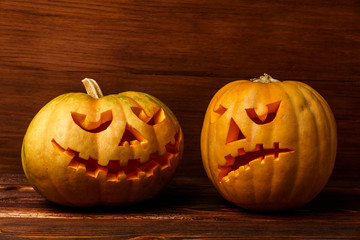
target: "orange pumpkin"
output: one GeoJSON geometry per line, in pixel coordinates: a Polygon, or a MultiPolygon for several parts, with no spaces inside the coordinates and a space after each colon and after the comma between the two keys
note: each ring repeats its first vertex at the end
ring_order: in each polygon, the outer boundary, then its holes
{"type": "Polygon", "coordinates": [[[204,167],[209,178],[223,197],[241,207],[254,210],[281,210],[299,207],[309,202],[324,188],[332,172],[334,166],[337,144],[336,126],[334,117],[330,108],[324,99],[316,91],[306,84],[295,81],[278,81],[266,74],[258,79],[234,81],[221,88],[215,95],[211,101],[206,112],[201,135],[201,150],[204,167]]]}
{"type": "Polygon", "coordinates": [[[170,181],[179,163],[183,149],[183,136],[181,128],[174,114],[160,101],[154,97],[144,93],[136,92],[125,92],[114,95],[103,96],[100,89],[94,80],[90,79],[83,80],[89,95],[82,93],[72,93],[64,94],[54,99],[41,109],[31,122],[25,135],[22,148],[22,162],[24,171],[29,181],[37,191],[50,201],[63,205],[78,206],[111,205],[124,205],[139,202],[154,196],[170,181]]]}

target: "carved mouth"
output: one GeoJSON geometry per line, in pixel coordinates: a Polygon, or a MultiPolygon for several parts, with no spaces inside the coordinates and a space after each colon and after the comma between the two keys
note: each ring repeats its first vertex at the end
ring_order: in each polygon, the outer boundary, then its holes
{"type": "Polygon", "coordinates": [[[97,160],[91,157],[89,159],[85,159],[80,157],[78,152],[69,148],[65,149],[58,144],[53,138],[51,142],[54,148],[61,154],[63,154],[71,158],[71,160],[68,167],[76,170],[85,169],[88,176],[95,178],[97,178],[99,173],[102,172],[106,174],[107,181],[114,182],[119,182],[121,178],[125,176],[127,180],[132,180],[139,179],[141,174],[146,176],[144,177],[149,177],[154,175],[154,171],[160,170],[160,171],[164,170],[170,166],[172,160],[176,158],[179,154],[180,130],[175,136],[175,141],[173,144],[170,142],[165,145],[166,151],[161,157],[157,152],[149,154],[149,159],[146,163],[141,163],[139,159],[129,159],[126,166],[121,166],[121,160],[110,160],[106,166],[99,165],[97,160]]]}
{"type": "Polygon", "coordinates": [[[249,166],[250,167],[249,163],[254,160],[257,159],[263,160],[267,155],[274,155],[275,160],[276,159],[278,158],[280,153],[292,152],[293,150],[286,148],[279,148],[279,143],[274,143],[274,148],[266,149],[263,148],[263,144],[258,144],[256,145],[256,149],[255,151],[245,152],[243,148],[238,149],[238,155],[234,157],[229,154],[229,155],[225,156],[226,162],[227,163],[223,166],[217,166],[220,170],[219,178],[219,182],[232,171],[234,171],[238,169],[243,165],[246,170],[249,166]]]}

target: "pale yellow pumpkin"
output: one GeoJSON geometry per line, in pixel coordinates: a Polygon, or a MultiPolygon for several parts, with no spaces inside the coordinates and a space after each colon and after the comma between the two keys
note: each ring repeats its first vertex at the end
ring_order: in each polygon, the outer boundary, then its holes
{"type": "Polygon", "coordinates": [[[24,171],[29,181],[34,187],[39,192],[50,201],[60,204],[74,206],[114,205],[125,205],[139,202],[154,196],[170,181],[179,163],[183,149],[183,136],[181,128],[173,113],[161,101],[150,95],[138,92],[127,92],[111,95],[103,96],[95,81],[91,79],[85,79],[84,83],[87,87],[88,94],[80,93],[72,93],[64,94],[54,99],[41,109],[30,124],[23,141],[22,152],[22,162],[24,171]]]}
{"type": "Polygon", "coordinates": [[[228,200],[244,208],[255,210],[281,210],[299,207],[311,201],[325,186],[333,170],[337,145],[336,125],[333,113],[323,97],[308,85],[295,81],[278,81],[266,74],[258,79],[234,81],[221,88],[215,95],[211,101],[206,112],[201,135],[201,150],[204,167],[208,176],[221,195],[228,200]]]}

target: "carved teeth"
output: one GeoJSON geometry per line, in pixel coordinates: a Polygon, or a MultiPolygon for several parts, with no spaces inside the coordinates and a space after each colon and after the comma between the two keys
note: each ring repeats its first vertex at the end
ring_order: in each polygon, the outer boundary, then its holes
{"type": "Polygon", "coordinates": [[[228,175],[224,177],[223,176],[222,181],[227,182],[231,181],[230,180],[229,175],[228,175]]]}
{"type": "Polygon", "coordinates": [[[96,178],[99,172],[100,171],[91,171],[87,170],[86,173],[86,174],[95,178],[96,178]]]}
{"type": "Polygon", "coordinates": [[[278,142],[275,142],[273,148],[264,148],[262,144],[256,144],[255,150],[247,152],[242,148],[238,149],[238,155],[234,157],[230,155],[225,156],[226,161],[225,165],[218,166],[220,171],[219,176],[219,183],[228,176],[231,178],[233,172],[241,168],[245,170],[249,170],[254,162],[254,160],[259,160],[260,164],[264,162],[265,157],[269,156],[273,156],[275,160],[278,160],[279,154],[289,152],[293,152],[294,150],[287,148],[280,148],[278,142]]]}
{"type": "Polygon", "coordinates": [[[130,142],[131,147],[133,145],[138,145],[141,143],[137,140],[134,140],[130,142]]]}
{"type": "Polygon", "coordinates": [[[126,174],[123,172],[122,172],[118,174],[118,180],[121,181],[125,179],[126,179],[126,174]]]}
{"type": "Polygon", "coordinates": [[[72,168],[76,170],[78,168],[79,162],[75,161],[76,160],[71,160],[71,161],[68,166],[68,167],[72,168]]]}
{"type": "Polygon", "coordinates": [[[82,163],[79,163],[77,167],[77,170],[84,169],[86,172],[86,165],[82,163]]]}
{"type": "Polygon", "coordinates": [[[112,182],[118,182],[119,181],[118,177],[116,173],[108,173],[107,176],[107,181],[112,182]]]}
{"type": "MultiPolygon", "coordinates": [[[[86,156],[76,151],[69,148],[65,149],[58,144],[53,138],[51,142],[55,150],[60,154],[70,158],[71,160],[68,167],[81,172],[91,177],[105,179],[109,182],[118,182],[124,179],[131,180],[137,180],[155,175],[161,171],[169,168],[172,163],[179,155],[179,144],[180,138],[178,137],[179,131],[175,136],[175,143],[173,144],[170,142],[165,146],[166,150],[165,154],[160,155],[156,152],[149,154],[149,160],[143,163],[138,159],[129,159],[121,165],[122,161],[120,160],[109,160],[107,165],[103,166],[99,164],[97,159],[86,156]]],[[[132,140],[130,141],[125,141],[120,145],[126,147],[139,145],[143,143],[138,140],[132,140]]]]}
{"type": "Polygon", "coordinates": [[[103,170],[103,168],[99,168],[96,170],[97,174],[96,177],[106,178],[107,176],[107,169],[103,170]]]}
{"type": "Polygon", "coordinates": [[[74,158],[75,156],[74,152],[69,150],[67,150],[63,152],[65,155],[71,158],[74,158]]]}
{"type": "Polygon", "coordinates": [[[238,169],[234,171],[234,176],[235,178],[239,176],[240,172],[239,173],[239,169],[238,169]]]}
{"type": "Polygon", "coordinates": [[[138,178],[140,178],[141,179],[146,177],[146,173],[140,170],[140,169],[136,169],[138,170],[138,178]]]}
{"type": "Polygon", "coordinates": [[[121,146],[124,147],[129,147],[129,145],[130,145],[128,141],[124,141],[121,146]]]}
{"type": "Polygon", "coordinates": [[[153,170],[147,173],[147,177],[154,176],[152,175],[157,175],[161,170],[160,166],[158,164],[152,169],[153,170]]]}
{"type": "Polygon", "coordinates": [[[130,140],[130,144],[128,141],[124,141],[121,145],[123,147],[129,147],[139,145],[141,142],[137,140],[132,140],[131,142],[130,140]]]}

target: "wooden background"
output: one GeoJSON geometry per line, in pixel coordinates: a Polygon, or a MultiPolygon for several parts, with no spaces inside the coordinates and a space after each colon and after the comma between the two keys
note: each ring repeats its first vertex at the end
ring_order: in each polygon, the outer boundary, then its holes
{"type": "Polygon", "coordinates": [[[330,1],[254,1],[246,0],[122,1],[68,0],[50,1],[0,0],[0,87],[1,91],[0,130],[0,238],[29,237],[109,237],[150,239],[155,238],[244,238],[287,237],[360,238],[360,173],[359,161],[360,121],[360,0],[330,1]],[[69,92],[84,92],[81,80],[86,77],[97,79],[105,95],[129,90],[142,91],[153,95],[165,102],[174,112],[181,124],[185,135],[185,150],[182,162],[173,182],[156,199],[124,211],[105,208],[81,210],[65,209],[48,203],[30,188],[22,172],[20,154],[22,138],[30,121],[43,105],[58,95],[69,92]],[[292,213],[271,215],[247,212],[228,203],[219,196],[205,176],[200,155],[200,133],[204,114],[208,103],[217,90],[230,81],[257,77],[266,72],[277,79],[302,81],[312,86],[329,102],[337,121],[339,142],[335,168],[327,188],[311,203],[292,213]]]}

